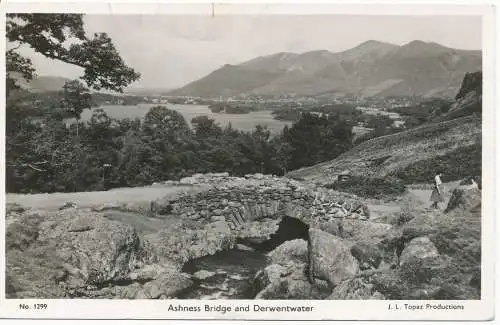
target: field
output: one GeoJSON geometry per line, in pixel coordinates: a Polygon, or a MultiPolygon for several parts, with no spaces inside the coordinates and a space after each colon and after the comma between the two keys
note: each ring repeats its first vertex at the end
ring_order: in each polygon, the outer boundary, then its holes
{"type": "MultiPolygon", "coordinates": [[[[252,112],[248,114],[224,114],[212,113],[206,105],[188,105],[166,104],[141,104],[137,105],[105,105],[101,106],[110,117],[118,119],[127,118],[143,118],[147,113],[151,107],[159,105],[165,105],[169,108],[180,112],[189,124],[193,118],[197,116],[205,115],[213,119],[222,126],[227,126],[230,122],[234,128],[244,131],[251,131],[257,124],[266,125],[270,130],[272,134],[279,134],[285,125],[290,125],[293,123],[286,121],[281,121],[273,119],[270,111],[262,111],[252,112]]],[[[89,120],[93,111],[87,110],[82,113],[82,120],[89,120]]]]}

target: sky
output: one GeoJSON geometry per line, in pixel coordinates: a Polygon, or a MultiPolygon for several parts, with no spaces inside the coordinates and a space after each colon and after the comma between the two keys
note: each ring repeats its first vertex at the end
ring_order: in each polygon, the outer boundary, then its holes
{"type": "MultiPolygon", "coordinates": [[[[105,32],[109,34],[125,63],[141,73],[141,79],[133,84],[132,88],[154,88],[170,89],[180,87],[204,76],[226,64],[237,64],[254,58],[279,52],[301,53],[314,50],[328,50],[332,52],[339,52],[356,46],[368,40],[375,40],[402,45],[414,40],[438,43],[449,47],[463,49],[481,49],[481,16],[368,16],[338,15],[252,16],[232,15],[206,16],[184,15],[85,15],[84,20],[85,28],[88,33],[105,32]]],[[[31,58],[37,70],[37,74],[76,78],[82,75],[81,69],[43,57],[27,48],[22,48],[20,53],[31,58]]]]}

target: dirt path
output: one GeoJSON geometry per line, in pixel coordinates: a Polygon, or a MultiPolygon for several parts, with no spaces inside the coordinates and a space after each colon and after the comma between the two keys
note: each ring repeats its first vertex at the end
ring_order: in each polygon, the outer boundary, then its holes
{"type": "MultiPolygon", "coordinates": [[[[424,188],[416,188],[414,187],[409,189],[408,194],[409,197],[416,206],[417,208],[424,209],[428,209],[432,203],[429,200],[432,193],[432,188],[430,184],[424,188]]],[[[459,186],[460,181],[453,182],[445,183],[442,186],[442,190],[445,201],[439,204],[441,210],[444,211],[447,206],[453,190],[459,186]]]]}
{"type": "Polygon", "coordinates": [[[142,202],[154,200],[165,196],[182,192],[188,192],[194,190],[193,186],[151,185],[153,186],[130,188],[118,188],[107,191],[89,192],[38,194],[6,194],[6,203],[17,203],[23,206],[38,209],[54,210],[59,208],[66,202],[72,201],[76,203],[78,207],[90,207],[107,203],[121,203],[142,202]]]}
{"type": "MultiPolygon", "coordinates": [[[[429,201],[432,191],[432,184],[420,184],[410,186],[405,194],[398,202],[372,203],[367,204],[371,214],[371,220],[381,222],[385,222],[399,216],[404,205],[407,204],[411,210],[431,210],[430,205],[433,204],[429,201]]],[[[460,181],[456,181],[443,184],[443,193],[445,201],[439,204],[439,207],[441,211],[445,210],[447,206],[453,190],[459,185],[460,181]]]]}

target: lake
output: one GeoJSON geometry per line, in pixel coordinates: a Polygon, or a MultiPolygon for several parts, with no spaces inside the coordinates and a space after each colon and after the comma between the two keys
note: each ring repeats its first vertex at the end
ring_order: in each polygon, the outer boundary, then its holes
{"type": "MultiPolygon", "coordinates": [[[[258,111],[245,114],[228,114],[212,113],[207,105],[189,105],[165,104],[170,109],[175,110],[182,114],[189,124],[194,117],[205,115],[213,119],[223,127],[231,123],[234,128],[243,131],[251,131],[257,124],[266,125],[272,134],[277,134],[282,130],[285,125],[291,126],[292,122],[286,121],[274,120],[271,111],[258,111]]],[[[104,105],[100,107],[112,118],[118,119],[129,118],[144,118],[151,107],[159,105],[157,104],[141,104],[137,105],[104,105]]],[[[82,114],[82,120],[89,120],[92,114],[92,110],[85,110],[82,114]]]]}

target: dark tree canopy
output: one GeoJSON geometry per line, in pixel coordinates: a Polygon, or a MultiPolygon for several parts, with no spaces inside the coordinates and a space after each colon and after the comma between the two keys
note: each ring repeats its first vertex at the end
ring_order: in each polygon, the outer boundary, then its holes
{"type": "MultiPolygon", "coordinates": [[[[6,31],[6,38],[10,42],[29,45],[33,50],[49,58],[84,68],[84,73],[81,79],[85,81],[88,86],[97,90],[105,89],[122,92],[123,88],[140,77],[138,73],[126,65],[114,46],[110,37],[105,33],[95,34],[90,38],[85,35],[82,14],[7,14],[6,31]]],[[[27,80],[32,79],[34,71],[31,60],[24,58],[12,49],[7,52],[7,72],[8,86],[15,87],[15,83],[9,74],[15,72],[20,73],[27,80]]]]}
{"type": "Polygon", "coordinates": [[[90,91],[78,80],[73,80],[65,83],[63,87],[63,96],[62,105],[67,112],[77,119],[80,119],[81,113],[86,109],[90,109],[92,104],[90,91]]]}

